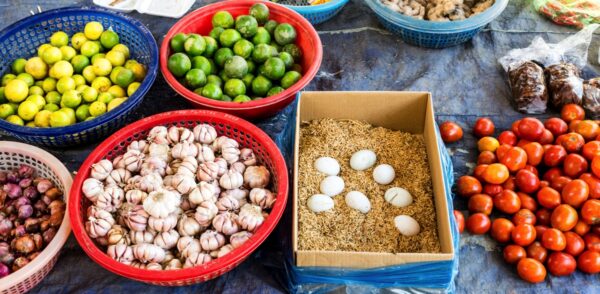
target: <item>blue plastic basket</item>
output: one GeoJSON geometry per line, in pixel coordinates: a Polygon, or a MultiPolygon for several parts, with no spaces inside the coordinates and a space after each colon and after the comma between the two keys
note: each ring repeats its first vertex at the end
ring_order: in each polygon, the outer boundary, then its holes
{"type": "Polygon", "coordinates": [[[120,42],[128,46],[132,58],[143,64],[147,67],[147,75],[136,92],[117,108],[95,119],[78,123],[67,127],[51,128],[34,128],[15,125],[0,119],[0,131],[5,134],[29,143],[46,146],[61,147],[84,144],[99,140],[107,136],[125,124],[133,111],[142,101],[143,97],[148,91],[156,78],[158,66],[158,50],[156,42],[149,30],[140,22],[129,17],[102,9],[85,7],[70,7],[51,10],[25,18],[0,31],[0,75],[9,72],[13,61],[18,58],[28,58],[36,55],[37,47],[48,42],[53,32],[61,30],[70,35],[83,30],[86,23],[92,21],[101,22],[105,28],[110,28],[119,34],[120,42]]]}
{"type": "Polygon", "coordinates": [[[365,0],[367,4],[376,14],[382,25],[392,32],[400,36],[405,42],[422,47],[433,48],[444,48],[453,46],[467,42],[471,39],[489,23],[502,13],[510,0],[496,0],[493,6],[481,13],[464,20],[458,21],[451,21],[441,22],[422,20],[401,14],[390,9],[383,5],[380,0],[365,0]]]}
{"type": "Polygon", "coordinates": [[[310,23],[314,25],[319,24],[326,21],[330,19],[340,12],[345,5],[350,1],[348,0],[330,0],[332,1],[323,4],[317,5],[307,5],[303,6],[299,5],[286,5],[284,0],[281,4],[297,12],[306,18],[310,23]]]}

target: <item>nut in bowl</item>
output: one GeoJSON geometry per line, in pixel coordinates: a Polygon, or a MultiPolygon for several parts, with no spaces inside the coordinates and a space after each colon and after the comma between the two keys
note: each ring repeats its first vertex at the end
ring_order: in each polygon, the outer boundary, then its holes
{"type": "Polygon", "coordinates": [[[92,259],[110,271],[132,279],[159,285],[182,285],[202,282],[221,275],[239,264],[261,244],[276,225],[284,210],[287,197],[287,172],[283,158],[274,142],[262,131],[244,120],[220,112],[196,110],[163,113],[143,119],[123,129],[107,139],[84,162],[74,183],[69,211],[77,240],[92,259]],[[170,270],[168,275],[161,274],[161,270],[170,270]]]}

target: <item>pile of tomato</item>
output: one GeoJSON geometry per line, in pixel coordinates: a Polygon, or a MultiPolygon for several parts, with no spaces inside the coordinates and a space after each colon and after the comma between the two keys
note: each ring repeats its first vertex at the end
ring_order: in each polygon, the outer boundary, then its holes
{"type": "MultiPolygon", "coordinates": [[[[597,121],[586,120],[584,109],[574,103],[563,107],[560,118],[551,118],[543,122],[535,118],[527,117],[514,122],[510,130],[503,131],[497,137],[493,137],[495,126],[489,118],[479,118],[474,127],[474,133],[479,139],[477,146],[480,152],[472,176],[465,175],[458,179],[456,185],[457,193],[468,201],[469,216],[465,219],[460,211],[454,211],[461,232],[466,228],[472,234],[490,234],[492,238],[505,245],[503,252],[504,260],[510,264],[516,264],[518,275],[525,281],[536,283],[543,281],[548,271],[555,276],[571,275],[577,269],[588,274],[600,273],[600,127],[597,121]],[[492,212],[499,217],[489,218],[492,212]]],[[[439,127],[446,143],[459,140],[463,133],[459,126],[447,121],[439,127]]]]}

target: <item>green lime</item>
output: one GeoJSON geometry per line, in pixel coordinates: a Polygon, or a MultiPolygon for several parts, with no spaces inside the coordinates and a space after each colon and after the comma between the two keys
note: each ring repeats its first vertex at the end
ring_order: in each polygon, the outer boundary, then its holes
{"type": "Polygon", "coordinates": [[[213,38],[208,36],[205,36],[203,37],[206,44],[206,48],[203,54],[202,55],[206,57],[212,57],[215,52],[218,48],[218,45],[216,39],[213,38]]]}
{"type": "Polygon", "coordinates": [[[14,108],[10,105],[6,103],[0,105],[0,118],[5,119],[9,116],[15,114],[15,112],[14,108]]]}
{"type": "Polygon", "coordinates": [[[256,65],[255,65],[254,61],[247,59],[246,62],[247,60],[248,68],[248,72],[250,73],[254,73],[256,69],[256,65]]]}
{"type": "Polygon", "coordinates": [[[98,100],[96,100],[105,104],[107,104],[115,98],[112,94],[107,92],[103,92],[98,95],[98,100]]]}
{"type": "Polygon", "coordinates": [[[76,88],[76,84],[74,79],[70,77],[63,77],[59,79],[56,86],[58,92],[62,94],[66,92],[66,91],[73,90],[76,88]]]}
{"type": "Polygon", "coordinates": [[[248,73],[248,67],[247,63],[245,59],[239,56],[233,56],[233,57],[225,62],[224,70],[226,75],[231,78],[240,78],[240,79],[248,73]]]}
{"type": "Polygon", "coordinates": [[[256,95],[261,96],[265,96],[272,86],[272,82],[267,78],[261,75],[258,75],[252,82],[252,92],[256,95]]]}
{"type": "Polygon", "coordinates": [[[269,33],[269,34],[273,35],[275,30],[279,23],[276,21],[274,20],[270,20],[265,23],[264,27],[269,33]]]}
{"type": "Polygon", "coordinates": [[[61,99],[61,94],[56,91],[51,91],[46,94],[45,99],[47,104],[59,104],[61,99]]]}
{"type": "Polygon", "coordinates": [[[127,88],[127,96],[130,97],[137,91],[141,84],[138,82],[132,82],[127,88]]]}
{"type": "Polygon", "coordinates": [[[10,102],[7,104],[10,105],[13,109],[16,114],[19,105],[18,103],[10,102]]]}
{"type": "Polygon", "coordinates": [[[71,59],[71,63],[73,67],[75,73],[82,73],[85,67],[86,67],[91,64],[89,58],[83,55],[76,55],[71,59]]]}
{"type": "Polygon", "coordinates": [[[58,31],[58,32],[53,33],[51,37],[50,38],[50,44],[56,47],[60,47],[68,45],[69,41],[69,38],[67,34],[66,33],[62,31],[58,31]]]}
{"type": "Polygon", "coordinates": [[[4,87],[0,87],[0,103],[6,103],[8,101],[5,96],[4,91],[4,87]]]}
{"type": "Polygon", "coordinates": [[[23,126],[24,124],[24,123],[23,119],[16,115],[11,115],[6,118],[7,123],[8,122],[17,125],[23,126]]]}
{"type": "Polygon", "coordinates": [[[122,98],[127,96],[127,94],[124,88],[118,85],[114,85],[110,87],[107,92],[113,95],[113,97],[118,98],[122,98]]]}
{"type": "Polygon", "coordinates": [[[106,59],[108,59],[112,65],[113,66],[123,66],[125,63],[125,56],[122,52],[113,50],[112,50],[106,53],[106,59]]]}
{"type": "Polygon", "coordinates": [[[130,51],[128,47],[126,45],[122,44],[117,44],[111,49],[113,50],[122,52],[125,56],[126,59],[129,59],[130,57],[130,51]]]}
{"type": "Polygon", "coordinates": [[[82,99],[81,95],[78,91],[74,90],[69,90],[64,93],[63,92],[62,98],[60,103],[61,107],[75,108],[81,104],[82,99]]]}
{"type": "Polygon", "coordinates": [[[244,95],[246,92],[246,87],[243,81],[239,79],[229,79],[225,84],[224,89],[224,93],[229,96],[231,97],[235,97],[239,95],[244,95]]]}
{"type": "Polygon", "coordinates": [[[29,95],[42,95],[42,97],[45,93],[41,86],[34,85],[29,88],[29,95]]]}
{"type": "Polygon", "coordinates": [[[34,86],[42,87],[43,85],[43,80],[36,80],[34,84],[34,86]]]}
{"type": "Polygon", "coordinates": [[[91,41],[88,40],[83,43],[80,48],[81,54],[90,58],[95,55],[99,53],[100,53],[101,47],[97,42],[91,41]]]}
{"type": "Polygon", "coordinates": [[[237,30],[233,29],[225,29],[227,30],[223,31],[219,37],[220,44],[224,47],[228,47],[229,48],[231,47],[238,41],[243,38],[242,37],[241,35],[237,30]]]}
{"type": "Polygon", "coordinates": [[[266,44],[258,44],[254,49],[252,56],[253,61],[259,63],[264,63],[268,58],[272,57],[273,50],[271,46],[266,44]]]}
{"type": "Polygon", "coordinates": [[[68,46],[63,46],[59,48],[61,52],[63,57],[63,60],[69,61],[72,60],[73,57],[77,55],[77,51],[72,47],[68,46]]]}
{"type": "Polygon", "coordinates": [[[288,44],[284,46],[283,45],[282,51],[291,54],[295,61],[298,62],[302,57],[302,52],[300,48],[297,45],[293,44],[288,44]]]}
{"type": "Polygon", "coordinates": [[[222,95],[221,99],[219,100],[226,102],[231,102],[233,101],[232,98],[226,95],[222,95]]]}
{"type": "Polygon", "coordinates": [[[85,104],[78,106],[75,112],[75,115],[78,121],[83,121],[88,117],[90,116],[89,112],[89,108],[90,106],[86,104],[85,104]]]}
{"type": "Polygon", "coordinates": [[[201,88],[197,88],[193,90],[194,93],[199,95],[203,95],[202,94],[203,87],[199,87],[201,88]]]}
{"type": "Polygon", "coordinates": [[[27,62],[27,60],[23,58],[19,58],[19,59],[14,60],[11,67],[13,73],[15,74],[19,74],[25,72],[25,66],[27,62]]]}
{"type": "Polygon", "coordinates": [[[10,80],[16,79],[16,75],[12,74],[5,74],[2,78],[1,86],[6,86],[10,80]]]}
{"type": "Polygon", "coordinates": [[[257,20],[252,16],[246,15],[240,15],[242,16],[238,16],[235,23],[235,27],[238,32],[245,38],[249,38],[253,37],[256,33],[257,32],[258,24],[257,20]]]}
{"type": "Polygon", "coordinates": [[[215,52],[214,59],[215,63],[221,68],[223,68],[225,64],[226,61],[230,59],[234,56],[233,51],[229,48],[220,48],[215,52]]]}
{"type": "Polygon", "coordinates": [[[211,62],[211,74],[217,74],[218,72],[218,67],[215,62],[215,60],[211,58],[212,59],[209,59],[210,64],[211,62]]]}
{"type": "Polygon", "coordinates": [[[41,57],[33,57],[28,60],[25,66],[25,72],[29,73],[30,74],[36,79],[41,79],[45,78],[48,73],[48,65],[43,61],[41,57]]]}
{"type": "Polygon", "coordinates": [[[242,79],[246,87],[247,88],[251,88],[252,82],[255,77],[252,73],[247,73],[242,79]]]}
{"type": "Polygon", "coordinates": [[[133,81],[134,83],[135,77],[130,69],[123,68],[122,69],[118,71],[115,81],[112,81],[116,84],[122,87],[123,88],[127,88],[133,81]]]}
{"type": "Polygon", "coordinates": [[[281,86],[286,89],[290,87],[299,81],[302,77],[302,75],[298,72],[294,71],[290,71],[286,73],[285,74],[281,80],[281,86]]]}
{"type": "Polygon", "coordinates": [[[194,68],[187,72],[185,77],[187,85],[190,87],[188,88],[194,89],[199,87],[203,87],[206,83],[206,75],[204,71],[200,69],[199,69],[194,68]]]}
{"type": "Polygon", "coordinates": [[[71,44],[73,48],[79,50],[86,41],[88,41],[88,40],[82,32],[81,32],[74,34],[71,39],[71,44]]]}
{"type": "Polygon", "coordinates": [[[207,84],[214,84],[218,86],[220,89],[223,85],[223,82],[221,78],[216,75],[212,75],[212,74],[207,77],[207,84]]]}
{"type": "Polygon", "coordinates": [[[58,110],[61,108],[56,104],[49,103],[44,106],[43,110],[47,110],[53,112],[58,110]]]}
{"type": "Polygon", "coordinates": [[[213,27],[221,27],[226,29],[231,28],[234,26],[234,21],[233,17],[229,12],[225,11],[219,11],[213,15],[212,21],[213,27]]]}
{"type": "Polygon", "coordinates": [[[241,103],[252,101],[252,100],[249,96],[243,95],[237,95],[239,96],[235,96],[235,97],[232,102],[241,103]]]}
{"type": "Polygon", "coordinates": [[[90,104],[89,111],[90,115],[94,116],[95,117],[99,116],[105,113],[107,108],[106,104],[99,101],[97,101],[90,104]]]}
{"type": "Polygon", "coordinates": [[[34,85],[35,81],[32,75],[31,75],[27,73],[22,73],[17,75],[16,79],[18,79],[26,82],[27,86],[30,87],[34,85]]]}
{"type": "Polygon", "coordinates": [[[284,62],[285,66],[286,69],[290,69],[292,67],[294,63],[294,59],[292,55],[286,52],[280,52],[278,57],[284,62]]]}
{"type": "Polygon", "coordinates": [[[277,56],[278,55],[281,50],[282,52],[282,46],[281,46],[274,41],[271,41],[270,45],[273,49],[274,51],[273,56],[277,56]]]}
{"type": "Polygon", "coordinates": [[[211,74],[212,70],[211,67],[212,67],[210,62],[206,57],[202,56],[197,56],[193,58],[192,59],[192,68],[195,69],[199,69],[201,70],[207,75],[211,74]]]}
{"type": "Polygon", "coordinates": [[[277,57],[270,57],[264,64],[264,73],[266,77],[272,80],[278,80],[282,78],[284,76],[285,72],[285,65],[283,61],[279,58],[277,57]]]}
{"type": "Polygon", "coordinates": [[[257,3],[253,5],[252,5],[249,11],[250,15],[254,17],[257,21],[258,23],[262,25],[266,23],[269,19],[269,9],[265,4],[261,3],[257,3]]]}
{"type": "Polygon", "coordinates": [[[86,87],[82,92],[82,99],[86,102],[90,103],[96,101],[98,96],[98,92],[95,88],[91,87],[86,87]]]}
{"type": "Polygon", "coordinates": [[[214,39],[217,40],[219,39],[220,35],[225,29],[226,28],[219,27],[215,27],[210,31],[209,36],[214,39]]]}
{"type": "Polygon", "coordinates": [[[183,53],[175,53],[169,57],[168,64],[168,68],[171,73],[177,77],[183,77],[191,68],[191,62],[188,56],[183,53]]]}
{"type": "Polygon", "coordinates": [[[113,84],[116,83],[117,76],[120,70],[125,68],[121,66],[116,66],[118,67],[114,67],[109,76],[110,79],[113,84]]]}
{"type": "Polygon", "coordinates": [[[258,65],[257,72],[260,75],[266,76],[265,69],[265,65],[263,64],[259,66],[258,65]]]}
{"type": "Polygon", "coordinates": [[[93,66],[89,65],[90,66],[87,66],[83,69],[82,74],[88,83],[91,83],[95,78],[96,80],[96,76],[93,70],[93,66]]]}
{"type": "Polygon", "coordinates": [[[115,108],[122,104],[122,103],[126,101],[127,98],[115,98],[107,104],[107,111],[111,111],[115,108]]]}
{"type": "Polygon", "coordinates": [[[26,82],[20,79],[11,79],[6,85],[4,90],[4,94],[9,101],[14,103],[18,103],[24,100],[28,96],[29,92],[29,88],[26,82]]]}
{"type": "Polygon", "coordinates": [[[297,34],[296,31],[293,26],[287,23],[282,23],[278,25],[277,26],[273,34],[275,39],[277,43],[283,46],[284,45],[290,44],[295,42],[297,34]]]}
{"type": "Polygon", "coordinates": [[[254,50],[254,46],[250,41],[243,39],[238,41],[234,44],[233,51],[235,54],[244,58],[249,58],[252,54],[253,48],[254,50]]]}
{"type": "Polygon", "coordinates": [[[85,85],[86,83],[86,82],[85,78],[81,75],[77,75],[79,74],[71,76],[75,82],[77,88],[77,86],[85,85]]]}
{"type": "Polygon", "coordinates": [[[285,89],[279,86],[276,86],[272,88],[267,92],[267,97],[273,96],[278,94],[284,91],[285,89]]]}
{"type": "Polygon", "coordinates": [[[173,36],[173,37],[170,41],[170,45],[172,50],[177,53],[178,52],[183,52],[184,50],[184,44],[187,39],[188,38],[186,34],[182,33],[177,33],[177,34],[173,36]]]}
{"type": "Polygon", "coordinates": [[[106,30],[108,31],[105,31],[101,34],[100,39],[101,44],[104,48],[111,49],[118,44],[119,44],[119,37],[117,33],[111,30],[106,30]]]}
{"type": "Polygon", "coordinates": [[[63,111],[58,110],[60,111],[55,111],[50,114],[49,123],[51,127],[63,127],[67,126],[71,124],[71,119],[68,113],[63,111]]]}
{"type": "Polygon", "coordinates": [[[199,56],[203,54],[206,49],[206,41],[201,37],[190,37],[185,41],[184,46],[185,52],[190,56],[199,56]]]}
{"type": "Polygon", "coordinates": [[[133,72],[136,81],[141,82],[145,77],[147,72],[146,67],[142,64],[138,64],[140,63],[132,65],[129,69],[133,72]]]}
{"type": "Polygon", "coordinates": [[[89,22],[85,25],[84,30],[85,37],[91,40],[95,40],[99,39],[104,30],[103,26],[100,22],[94,21],[93,22],[89,22]]]}
{"type": "Polygon", "coordinates": [[[298,64],[294,64],[291,68],[292,71],[300,72],[300,74],[303,70],[302,71],[302,66],[298,64]]]}
{"type": "Polygon", "coordinates": [[[225,70],[221,70],[219,73],[219,77],[225,82],[227,82],[230,78],[225,72],[225,70]]]}
{"type": "Polygon", "coordinates": [[[92,42],[97,44],[97,45],[100,49],[99,53],[103,53],[106,52],[106,48],[104,48],[101,44],[99,40],[94,40],[96,41],[90,41],[92,42]]]}
{"type": "Polygon", "coordinates": [[[202,96],[212,99],[218,100],[220,99],[222,95],[222,91],[220,87],[215,84],[211,83],[207,83],[203,88],[202,92],[202,96]]]}
{"type": "Polygon", "coordinates": [[[37,95],[31,95],[24,101],[29,101],[33,102],[38,106],[38,110],[40,110],[45,106],[46,102],[43,96],[39,95],[35,94],[37,95]]]}
{"type": "Polygon", "coordinates": [[[52,112],[53,111],[45,110],[41,110],[36,114],[34,118],[34,122],[37,127],[50,127],[50,116],[52,112]]]}
{"type": "Polygon", "coordinates": [[[252,39],[252,43],[253,41],[254,45],[263,44],[269,44],[271,41],[271,36],[269,32],[263,27],[259,27],[256,33],[252,39]]]}
{"type": "Polygon", "coordinates": [[[39,110],[38,106],[35,102],[31,101],[24,101],[19,105],[17,113],[22,119],[28,121],[33,119],[39,110]]]}
{"type": "Polygon", "coordinates": [[[92,65],[96,60],[100,59],[104,59],[106,58],[106,54],[102,53],[98,53],[91,57],[90,61],[92,65]]]}

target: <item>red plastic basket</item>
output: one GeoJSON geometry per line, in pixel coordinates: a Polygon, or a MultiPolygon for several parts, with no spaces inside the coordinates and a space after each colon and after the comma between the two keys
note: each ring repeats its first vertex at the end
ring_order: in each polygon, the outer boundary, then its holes
{"type": "Polygon", "coordinates": [[[322,45],[318,34],[309,21],[295,11],[278,4],[267,1],[243,0],[231,0],[205,6],[185,16],[172,27],[164,38],[160,50],[160,65],[161,71],[167,82],[175,91],[198,107],[222,111],[249,119],[266,117],[274,114],[292,102],[295,98],[295,94],[306,86],[315,76],[322,62],[322,45]],[[297,45],[303,50],[303,56],[301,64],[304,70],[303,77],[295,84],[281,93],[264,99],[242,103],[224,102],[203,97],[184,87],[170,72],[167,67],[168,58],[171,54],[170,41],[173,36],[178,33],[198,33],[207,36],[212,29],[212,17],[217,11],[225,10],[231,13],[234,17],[244,14],[248,14],[249,8],[254,4],[259,2],[263,3],[270,8],[270,18],[280,22],[290,23],[297,30],[297,45]]]}
{"type": "Polygon", "coordinates": [[[284,211],[287,200],[288,188],[288,172],[284,159],[277,146],[266,133],[250,123],[237,117],[220,112],[205,110],[184,110],[162,113],[142,119],[120,130],[101,143],[87,158],[80,168],[74,181],[70,194],[68,208],[74,234],[81,247],[94,261],[112,272],[128,278],[152,284],[167,286],[179,286],[203,282],[219,276],[234,268],[246,259],[267,237],[274,230],[284,211]],[[81,192],[82,184],[85,179],[89,177],[92,164],[104,158],[111,159],[125,152],[127,146],[131,141],[144,139],[151,128],[158,125],[171,126],[175,125],[191,128],[202,123],[209,124],[215,127],[219,135],[225,135],[238,141],[242,147],[252,148],[260,163],[266,166],[272,172],[273,191],[278,196],[269,216],[255,234],[244,244],[229,254],[203,265],[187,269],[163,271],[156,271],[135,268],[118,262],[112,259],[101,250],[88,235],[85,230],[84,223],[85,212],[91,203],[81,192]]]}

